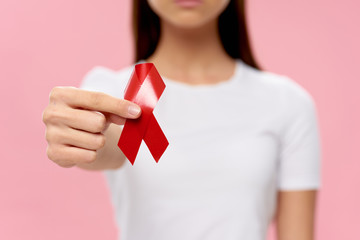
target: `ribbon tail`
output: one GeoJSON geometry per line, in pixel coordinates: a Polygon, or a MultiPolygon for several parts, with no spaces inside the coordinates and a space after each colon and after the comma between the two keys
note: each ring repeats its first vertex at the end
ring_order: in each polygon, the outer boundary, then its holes
{"type": "Polygon", "coordinates": [[[144,136],[144,140],[156,162],[158,162],[162,155],[165,151],[169,144],[167,139],[164,134],[159,125],[153,114],[150,115],[148,126],[144,136]]]}
{"type": "Polygon", "coordinates": [[[139,149],[140,145],[141,145],[142,137],[139,133],[136,122],[130,120],[126,120],[121,134],[118,142],[118,146],[126,157],[131,163],[133,165],[139,149]]]}

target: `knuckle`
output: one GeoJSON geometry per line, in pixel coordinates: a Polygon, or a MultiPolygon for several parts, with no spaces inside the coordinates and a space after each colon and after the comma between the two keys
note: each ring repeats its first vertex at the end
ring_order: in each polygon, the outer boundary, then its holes
{"type": "Polygon", "coordinates": [[[61,159],[62,154],[60,153],[59,148],[53,145],[54,144],[49,144],[48,148],[47,149],[47,155],[49,159],[58,164],[62,162],[62,157],[61,159]]]}
{"type": "Polygon", "coordinates": [[[46,154],[49,159],[53,158],[51,157],[52,155],[50,147],[50,145],[48,145],[46,149],[46,154]]]}
{"type": "Polygon", "coordinates": [[[63,93],[62,92],[63,88],[61,87],[55,87],[50,91],[49,100],[50,98],[50,102],[54,101],[60,98],[63,93]]]}
{"type": "Polygon", "coordinates": [[[53,146],[50,144],[49,144],[46,151],[47,155],[49,159],[55,162],[57,161],[56,151],[54,150],[54,146],[53,146]]]}
{"type": "Polygon", "coordinates": [[[61,131],[56,130],[56,127],[48,127],[46,130],[45,137],[47,142],[50,143],[57,143],[62,137],[61,135],[60,137],[61,131]]]}
{"type": "Polygon", "coordinates": [[[45,124],[52,123],[57,123],[63,121],[66,116],[64,116],[63,109],[61,109],[57,107],[51,106],[53,107],[48,106],[43,113],[43,121],[45,124]]]}
{"type": "Polygon", "coordinates": [[[96,158],[97,158],[97,154],[96,151],[88,151],[86,162],[90,163],[95,162],[96,158]]]}
{"type": "Polygon", "coordinates": [[[65,102],[73,97],[72,95],[73,95],[77,93],[73,90],[77,88],[71,87],[64,87],[56,86],[58,87],[54,87],[51,91],[49,97],[51,103],[55,103],[59,101],[64,102],[65,102]]]}
{"type": "Polygon", "coordinates": [[[75,163],[69,162],[61,162],[57,163],[60,167],[67,168],[69,168],[75,166],[75,163]]]}
{"type": "Polygon", "coordinates": [[[52,139],[52,134],[49,128],[47,128],[45,132],[45,138],[48,143],[50,143],[52,139]]]}
{"type": "Polygon", "coordinates": [[[55,147],[51,145],[49,145],[47,149],[47,154],[48,158],[61,167],[67,168],[71,167],[75,165],[76,164],[68,160],[63,159],[63,155],[59,149],[59,147],[55,147]]]}
{"type": "Polygon", "coordinates": [[[48,123],[50,115],[49,117],[49,107],[46,107],[42,114],[42,120],[45,124],[48,123]]]}
{"type": "Polygon", "coordinates": [[[93,127],[95,127],[95,131],[98,132],[100,132],[104,130],[106,125],[106,120],[105,116],[101,114],[101,116],[99,113],[98,115],[95,126],[93,127]]]}
{"type": "Polygon", "coordinates": [[[106,140],[104,135],[99,135],[98,137],[97,135],[96,145],[96,149],[99,149],[105,146],[105,144],[106,140]]]}

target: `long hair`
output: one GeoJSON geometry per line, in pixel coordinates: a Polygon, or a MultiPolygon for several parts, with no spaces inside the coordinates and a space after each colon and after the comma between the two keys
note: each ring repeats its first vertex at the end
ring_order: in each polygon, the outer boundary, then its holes
{"type": "MultiPolygon", "coordinates": [[[[231,0],[227,7],[218,18],[218,26],[220,38],[223,46],[229,56],[235,59],[240,59],[247,64],[257,69],[260,69],[252,53],[246,25],[245,6],[245,0],[231,0]]],[[[147,0],[133,0],[133,33],[135,44],[135,61],[143,60],[151,56],[154,52],[157,46],[160,36],[160,18],[153,12],[148,3],[147,0]]]]}

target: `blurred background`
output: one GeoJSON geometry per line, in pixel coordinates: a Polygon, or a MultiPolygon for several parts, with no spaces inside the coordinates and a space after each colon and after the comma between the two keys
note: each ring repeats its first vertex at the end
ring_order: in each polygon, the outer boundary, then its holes
{"type": "MultiPolygon", "coordinates": [[[[42,122],[42,112],[47,104],[50,90],[55,86],[78,86],[86,73],[94,66],[99,65],[118,70],[132,62],[131,13],[131,0],[65,0],[59,1],[37,0],[0,0],[0,76],[1,84],[0,103],[1,115],[0,130],[1,136],[0,167],[0,239],[16,240],[21,239],[85,239],[89,240],[116,239],[116,231],[105,180],[100,172],[88,172],[78,169],[62,169],[46,158],[45,126],[42,122]]],[[[319,193],[316,223],[316,239],[336,240],[360,240],[360,191],[360,75],[359,71],[360,55],[360,2],[355,0],[337,1],[333,0],[303,1],[273,0],[250,0],[247,5],[249,27],[256,57],[265,70],[287,75],[291,77],[307,89],[315,99],[318,109],[323,153],[322,172],[322,187],[319,193]]]]}

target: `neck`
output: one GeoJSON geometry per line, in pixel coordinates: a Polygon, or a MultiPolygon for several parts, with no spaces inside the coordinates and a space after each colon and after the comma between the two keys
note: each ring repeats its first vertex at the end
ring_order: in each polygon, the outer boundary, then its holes
{"type": "Polygon", "coordinates": [[[206,25],[198,28],[186,29],[177,27],[162,21],[161,30],[161,37],[155,52],[147,61],[153,62],[162,74],[166,77],[179,81],[196,84],[201,83],[208,83],[217,82],[228,78],[233,74],[235,62],[230,58],[223,48],[217,29],[217,22],[214,21],[206,25]]]}

